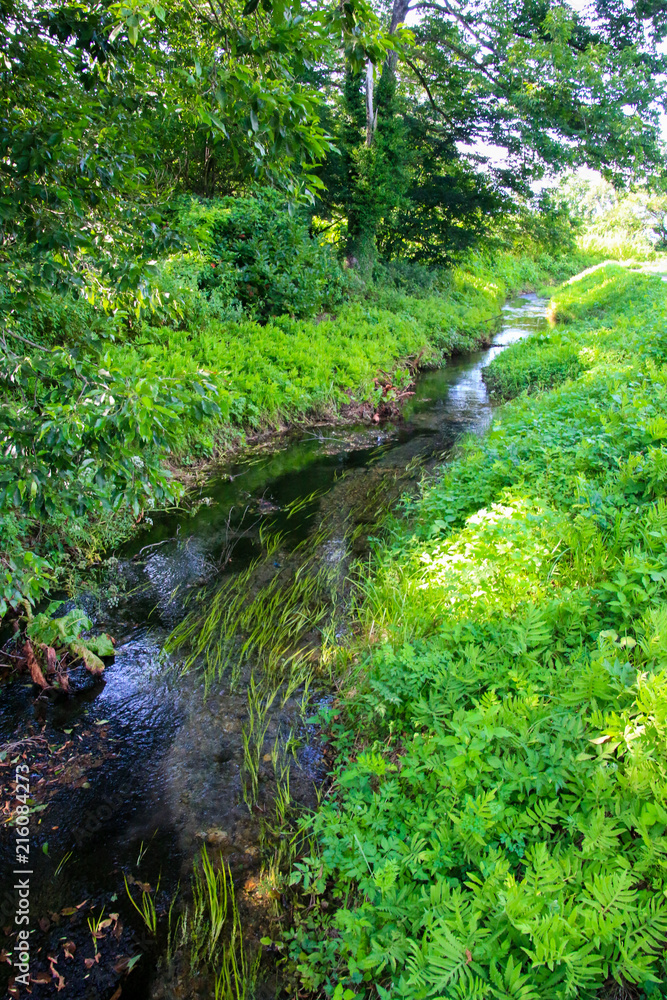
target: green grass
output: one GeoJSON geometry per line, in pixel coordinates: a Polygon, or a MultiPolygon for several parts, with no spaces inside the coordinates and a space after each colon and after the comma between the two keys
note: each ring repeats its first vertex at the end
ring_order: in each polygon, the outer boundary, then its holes
{"type": "Polygon", "coordinates": [[[104,316],[88,302],[53,293],[26,307],[17,324],[18,344],[32,343],[38,359],[22,357],[19,380],[8,365],[4,382],[12,388],[0,413],[8,446],[0,472],[0,612],[34,604],[55,588],[75,593],[83,587],[87,569],[130,537],[146,511],[173,506],[184,492],[172,470],[225,453],[244,442],[246,433],[336,417],[347,402],[380,404],[385,389],[375,381],[380,373],[393,373],[393,385],[407,385],[413,376],[405,362],[436,366],[454,352],[472,349],[489,336],[506,295],[537,286],[575,270],[575,260],[469,253],[452,270],[427,272],[412,268],[415,295],[407,295],[390,282],[363,286],[335,314],[306,319],[278,315],[262,326],[236,310],[218,311],[198,288],[196,266],[174,271],[157,312],[104,316]]]}
{"type": "Polygon", "coordinates": [[[569,324],[512,348],[494,363],[496,384],[518,398],[506,406],[486,437],[464,441],[458,459],[435,474],[390,522],[363,580],[362,622],[368,642],[338,713],[323,711],[338,751],[335,787],[307,828],[315,843],[293,869],[292,879],[312,902],[286,936],[293,972],[304,987],[338,997],[557,1000],[568,998],[662,996],[667,932],[667,484],[667,284],[610,264],[569,282],[554,295],[551,312],[569,324]]]}
{"type": "Polygon", "coordinates": [[[393,370],[404,358],[421,356],[422,363],[437,365],[454,352],[472,349],[489,334],[506,296],[521,289],[538,287],[565,266],[546,259],[541,263],[500,253],[492,260],[471,253],[460,266],[442,275],[437,293],[417,298],[381,286],[371,289],[366,300],[347,302],[334,316],[324,315],[313,320],[300,320],[281,315],[262,325],[254,321],[224,322],[211,318],[193,328],[186,320],[182,329],[144,325],[136,340],[118,344],[109,353],[109,365],[130,375],[148,364],[183,384],[195,380],[202,369],[213,374],[221,414],[200,424],[183,422],[182,443],[177,448],[181,461],[237,440],[239,428],[255,429],[276,426],[316,415],[333,417],[341,405],[351,401],[378,401],[380,396],[373,380],[380,369],[393,370]]]}

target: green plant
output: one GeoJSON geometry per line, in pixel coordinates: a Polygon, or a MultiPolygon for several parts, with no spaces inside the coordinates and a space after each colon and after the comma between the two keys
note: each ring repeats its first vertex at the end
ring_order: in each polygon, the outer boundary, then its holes
{"type": "Polygon", "coordinates": [[[214,995],[221,1000],[244,1000],[251,995],[257,975],[261,955],[257,953],[251,961],[244,941],[242,925],[230,870],[222,859],[216,871],[205,848],[202,849],[199,865],[194,868],[192,884],[192,903],[179,918],[170,947],[171,955],[180,950],[186,955],[192,972],[201,972],[203,967],[212,971],[214,995]]]}
{"type": "MultiPolygon", "coordinates": [[[[142,919],[147,929],[151,935],[156,936],[157,932],[157,928],[158,918],[154,899],[149,889],[143,889],[141,895],[141,901],[139,905],[131,894],[126,875],[124,877],[126,892],[128,897],[132,905],[142,919]]],[[[155,893],[159,892],[159,880],[155,893]]]]}
{"type": "Polygon", "coordinates": [[[54,873],[54,876],[58,876],[69,862],[73,856],[73,852],[70,851],[65,853],[58,864],[54,873]]]}
{"type": "Polygon", "coordinates": [[[114,656],[114,645],[107,633],[89,637],[82,641],[79,633],[92,629],[92,622],[81,609],[73,608],[62,617],[52,617],[51,612],[60,605],[58,601],[48,606],[46,612],[30,617],[26,630],[26,634],[33,644],[52,648],[57,653],[66,650],[76,659],[81,659],[88,670],[95,674],[99,674],[104,671],[105,665],[100,657],[114,656]]]}
{"type": "Polygon", "coordinates": [[[368,567],[359,569],[361,619],[371,643],[357,650],[358,661],[340,710],[324,715],[337,752],[334,786],[315,815],[301,824],[311,843],[290,874],[304,903],[285,939],[294,972],[305,988],[331,994],[339,984],[362,997],[522,997],[537,1000],[597,997],[630,990],[646,997],[662,989],[667,921],[666,828],[667,555],[667,369],[664,364],[667,290],[660,280],[610,265],[581,276],[555,292],[552,312],[570,314],[570,327],[516,346],[506,373],[533,371],[565,337],[585,362],[584,370],[538,395],[522,395],[504,408],[487,436],[465,440],[452,463],[435,471],[391,519],[368,567]]]}
{"type": "Polygon", "coordinates": [[[312,238],[308,232],[307,219],[298,213],[288,213],[285,201],[276,191],[264,190],[249,198],[229,198],[204,206],[192,206],[189,214],[197,214],[200,228],[205,217],[210,218],[209,259],[199,277],[199,288],[211,299],[219,289],[234,281],[234,295],[243,308],[259,319],[288,314],[300,317],[312,316],[323,308],[335,305],[340,298],[343,285],[343,273],[329,249],[312,238]]]}
{"type": "Polygon", "coordinates": [[[104,921],[104,906],[99,915],[93,914],[87,918],[87,921],[93,942],[94,946],[95,956],[98,952],[98,939],[103,936],[102,932],[104,921]]]}

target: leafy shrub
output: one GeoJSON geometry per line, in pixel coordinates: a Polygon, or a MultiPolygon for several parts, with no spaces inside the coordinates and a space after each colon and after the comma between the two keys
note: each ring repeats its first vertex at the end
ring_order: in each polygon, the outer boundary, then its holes
{"type": "Polygon", "coordinates": [[[263,321],[272,316],[288,314],[298,317],[313,316],[322,309],[331,307],[340,300],[344,284],[344,276],[330,249],[310,236],[306,219],[298,212],[290,213],[285,202],[276,192],[267,190],[254,197],[217,199],[205,204],[190,202],[182,216],[183,227],[196,233],[207,252],[208,259],[199,274],[198,285],[209,301],[233,288],[234,299],[250,314],[263,321]]]}
{"type": "Polygon", "coordinates": [[[397,259],[390,261],[376,264],[373,275],[375,283],[382,288],[391,289],[413,297],[422,298],[439,294],[449,286],[449,270],[435,268],[411,261],[397,259]]]}
{"type": "Polygon", "coordinates": [[[141,376],[121,373],[109,355],[91,359],[60,348],[19,355],[8,350],[0,364],[0,378],[5,394],[0,405],[0,533],[2,581],[0,616],[10,607],[35,600],[51,579],[55,561],[62,560],[62,549],[77,534],[76,521],[100,518],[104,513],[129,508],[136,518],[147,505],[164,504],[181,491],[162,463],[164,455],[179,434],[183,419],[193,422],[216,412],[215,388],[199,371],[188,384],[166,377],[145,360],[141,376]],[[72,520],[75,526],[59,538],[59,527],[72,520]],[[36,546],[27,541],[33,533],[41,537],[36,546]],[[38,550],[29,556],[25,550],[34,546],[38,550]]]}
{"type": "Polygon", "coordinates": [[[217,267],[213,272],[214,279],[207,284],[204,278],[212,264],[205,250],[193,250],[172,255],[159,262],[154,284],[158,301],[150,314],[146,316],[146,324],[157,329],[164,326],[182,328],[208,325],[212,321],[232,321],[242,318],[242,310],[237,295],[237,271],[230,265],[217,267]]]}

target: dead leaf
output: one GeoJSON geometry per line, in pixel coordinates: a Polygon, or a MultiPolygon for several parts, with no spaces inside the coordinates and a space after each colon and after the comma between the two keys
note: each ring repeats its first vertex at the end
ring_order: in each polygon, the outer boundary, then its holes
{"type": "Polygon", "coordinates": [[[82,908],[88,901],[88,898],[81,903],[76,905],[76,910],[78,910],[82,908]]]}
{"type": "Polygon", "coordinates": [[[120,985],[109,1000],[119,1000],[122,994],[122,988],[120,985]]]}
{"type": "Polygon", "coordinates": [[[77,911],[77,907],[72,906],[68,906],[61,910],[61,915],[66,916],[74,915],[77,911]]]}
{"type": "Polygon", "coordinates": [[[611,735],[604,735],[590,740],[588,741],[594,744],[599,745],[611,740],[611,735]]]}
{"type": "Polygon", "coordinates": [[[55,967],[57,961],[53,956],[48,956],[52,978],[56,979],[56,988],[59,993],[66,985],[64,977],[61,975],[55,967]]]}
{"type": "Polygon", "coordinates": [[[118,941],[122,935],[123,931],[123,925],[121,921],[117,919],[116,925],[113,931],[113,935],[118,941]]]}
{"type": "Polygon", "coordinates": [[[13,976],[9,979],[7,990],[12,997],[19,998],[19,992],[18,988],[15,984],[15,976],[13,976]]]}
{"type": "Polygon", "coordinates": [[[472,961],[472,954],[470,950],[466,948],[465,952],[466,958],[466,965],[469,965],[472,961]]]}
{"type": "Polygon", "coordinates": [[[57,657],[55,649],[42,643],[40,647],[46,658],[46,667],[47,675],[55,673],[57,668],[57,657]]]}
{"type": "Polygon", "coordinates": [[[4,948],[0,953],[0,963],[6,963],[12,965],[12,961],[10,957],[9,958],[10,954],[4,948]]]}
{"type": "Polygon", "coordinates": [[[121,974],[126,971],[130,960],[129,956],[120,956],[115,963],[113,967],[114,971],[118,974],[121,974]]]}
{"type": "Polygon", "coordinates": [[[91,969],[94,964],[99,963],[100,955],[101,954],[97,953],[94,958],[85,958],[84,963],[87,969],[91,969]]]}
{"type": "Polygon", "coordinates": [[[29,640],[25,644],[22,651],[26,661],[33,682],[38,685],[43,689],[49,688],[49,686],[43,674],[35,656],[33,648],[29,640]]]}
{"type": "Polygon", "coordinates": [[[69,679],[68,675],[61,671],[55,674],[55,679],[59,686],[65,693],[69,693],[69,679]]]}
{"type": "Polygon", "coordinates": [[[52,978],[50,974],[46,972],[40,972],[35,976],[31,976],[31,981],[35,983],[42,984],[50,984],[52,978]]]}
{"type": "Polygon", "coordinates": [[[40,929],[45,933],[46,933],[51,925],[50,921],[47,917],[43,917],[38,921],[40,929]]]}
{"type": "Polygon", "coordinates": [[[68,941],[63,944],[63,948],[64,954],[66,958],[73,959],[76,951],[76,945],[74,941],[68,941]]]}
{"type": "Polygon", "coordinates": [[[97,676],[101,675],[105,668],[103,661],[94,653],[80,641],[75,641],[71,643],[69,648],[74,655],[82,659],[86,668],[92,675],[97,676]]]}

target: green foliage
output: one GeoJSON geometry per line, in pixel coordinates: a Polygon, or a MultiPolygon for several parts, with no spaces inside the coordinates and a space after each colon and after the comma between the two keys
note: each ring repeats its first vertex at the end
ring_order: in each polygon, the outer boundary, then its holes
{"type": "Polygon", "coordinates": [[[662,251],[667,250],[667,196],[661,191],[641,187],[631,191],[617,190],[604,180],[593,180],[572,175],[566,177],[559,187],[558,195],[580,226],[579,242],[586,251],[621,260],[653,260],[662,251]]]}
{"type": "MultiPolygon", "coordinates": [[[[428,4],[413,25],[414,42],[404,41],[379,67],[350,65],[339,58],[313,72],[330,100],[322,118],[335,143],[320,171],[325,187],[317,215],[328,220],[341,249],[365,273],[377,255],[441,263],[499,230],[505,248],[532,254],[537,244],[555,254],[572,249],[574,229],[563,206],[549,202],[548,195],[533,196],[529,182],[549,173],[586,164],[621,187],[634,180],[665,176],[659,124],[665,59],[660,43],[667,31],[664,13],[655,6],[630,5],[622,13],[615,1],[599,0],[581,10],[577,5],[480,0],[474,10],[463,11],[444,3],[428,4]],[[496,156],[483,155],[490,145],[507,151],[501,166],[496,156]]],[[[392,29],[405,20],[411,7],[406,0],[395,0],[383,6],[392,29]]]]}
{"type": "MultiPolygon", "coordinates": [[[[0,613],[38,599],[77,562],[82,566],[128,534],[146,509],[171,503],[182,491],[165,467],[164,458],[171,451],[186,460],[225,445],[241,428],[274,425],[315,413],[331,415],[350,399],[376,401],[376,371],[393,369],[403,357],[421,355],[424,362],[435,364],[454,351],[473,348],[490,328],[506,292],[546,281],[549,271],[527,259],[498,254],[493,261],[471,253],[457,269],[427,279],[421,298],[408,296],[391,282],[369,288],[367,300],[351,301],[318,320],[276,316],[263,325],[246,317],[235,297],[243,270],[233,263],[214,269],[228,280],[203,292],[198,286],[223,223],[234,234],[241,223],[268,218],[272,195],[262,200],[245,200],[236,212],[229,201],[206,207],[188,200],[178,222],[184,239],[199,248],[166,257],[158,265],[153,292],[155,311],[135,320],[129,330],[124,315],[103,316],[87,303],[57,294],[45,295],[30,309],[12,313],[0,369],[4,395],[0,404],[0,550],[0,613]]],[[[307,248],[291,271],[285,254],[285,281],[276,291],[290,298],[292,309],[317,307],[326,287],[317,268],[299,284],[299,267],[310,274],[305,258],[322,252],[307,236],[302,224],[283,212],[274,230],[281,237],[291,234],[307,248]]],[[[336,294],[340,273],[335,268],[326,295],[336,294]]],[[[322,251],[323,269],[329,275],[329,257],[322,251]]]]}
{"type": "Polygon", "coordinates": [[[305,218],[298,213],[289,213],[284,200],[274,192],[267,191],[248,198],[229,198],[200,207],[197,214],[210,220],[209,259],[197,283],[209,296],[227,282],[230,272],[234,278],[234,297],[250,316],[265,320],[270,316],[289,314],[300,318],[314,315],[323,308],[331,308],[340,299],[343,282],[343,274],[328,247],[321,245],[310,237],[305,218]]]}
{"type": "Polygon", "coordinates": [[[591,998],[629,989],[650,995],[663,979],[667,913],[667,451],[666,284],[610,264],[571,281],[554,295],[554,311],[564,308],[577,317],[564,337],[559,330],[514,348],[514,361],[496,377],[512,392],[535,383],[534,372],[546,371],[545,384],[561,380],[548,366],[564,343],[579,347],[586,370],[543,394],[509,403],[487,437],[465,441],[460,456],[424,482],[420,495],[404,502],[409,519],[394,517],[377,549],[371,573],[363,577],[365,622],[385,640],[365,654],[332,735],[338,750],[335,791],[308,823],[312,851],[294,870],[291,881],[307,889],[315,909],[288,936],[289,951],[305,986],[330,994],[339,982],[361,997],[424,998],[591,998]]]}
{"type": "Polygon", "coordinates": [[[145,359],[140,374],[120,371],[110,354],[92,357],[61,347],[46,350],[8,333],[3,338],[4,353],[0,362],[0,384],[3,390],[0,412],[0,495],[3,582],[0,597],[0,614],[24,601],[33,602],[49,583],[66,545],[78,544],[88,522],[130,511],[136,517],[149,505],[165,504],[179,495],[181,489],[165,468],[162,458],[179,436],[183,420],[195,421],[217,412],[215,388],[204,372],[194,371],[188,385],[164,375],[145,359]],[[26,541],[43,524],[48,531],[35,546],[26,541]],[[30,556],[25,549],[38,549],[30,556]]]}
{"type": "Polygon", "coordinates": [[[428,286],[430,294],[417,298],[386,284],[370,287],[366,301],[352,301],[340,307],[335,316],[326,315],[318,321],[279,316],[262,325],[246,320],[224,323],[198,312],[199,325],[195,331],[188,316],[180,325],[185,329],[146,328],[140,344],[127,343],[112,349],[114,361],[128,376],[147,362],[165,376],[185,384],[201,369],[214,373],[221,418],[196,427],[192,421],[181,424],[182,448],[197,442],[210,449],[212,439],[232,423],[253,426],[278,422],[312,412],[331,412],[350,399],[373,400],[377,370],[393,368],[399,359],[422,352],[424,360],[436,363],[453,352],[469,349],[488,333],[506,293],[543,283],[550,273],[529,259],[497,254],[493,260],[471,253],[451,272],[440,272],[436,284],[428,286]]]}
{"type": "Polygon", "coordinates": [[[585,366],[580,357],[580,347],[568,338],[539,336],[530,337],[529,343],[511,346],[491,362],[484,370],[483,375],[489,390],[495,395],[502,398],[511,398],[523,391],[537,391],[550,388],[568,379],[578,376],[585,366]]]}
{"type": "MultiPolygon", "coordinates": [[[[27,633],[30,639],[37,643],[41,643],[53,647],[67,645],[78,639],[82,631],[92,628],[92,623],[82,610],[74,608],[61,617],[55,619],[46,613],[40,613],[31,620],[27,628],[27,633]]],[[[113,652],[113,645],[110,650],[113,652]]]]}
{"type": "Polygon", "coordinates": [[[0,222],[5,253],[0,261],[1,280],[24,302],[37,281],[53,287],[62,283],[106,298],[139,287],[148,261],[176,239],[166,221],[168,199],[178,185],[206,194],[237,189],[252,178],[282,188],[293,201],[312,200],[321,182],[313,171],[331,145],[316,115],[323,96],[305,77],[310,65],[332,59],[340,47],[353,64],[382,60],[394,43],[381,29],[373,9],[363,0],[352,0],[343,10],[331,3],[306,12],[299,3],[246,4],[241,0],[201,5],[172,0],[165,4],[52,4],[46,9],[15,0],[0,10],[0,45],[4,68],[0,88],[0,137],[5,181],[0,222]]]}
{"type": "Polygon", "coordinates": [[[59,657],[66,651],[75,659],[81,659],[89,671],[98,675],[104,671],[105,667],[101,657],[113,657],[115,652],[113,643],[107,633],[81,639],[81,632],[92,629],[92,622],[80,609],[73,608],[63,616],[53,618],[50,613],[57,607],[57,603],[49,606],[47,611],[29,619],[26,631],[27,637],[35,647],[51,647],[59,657]]]}

